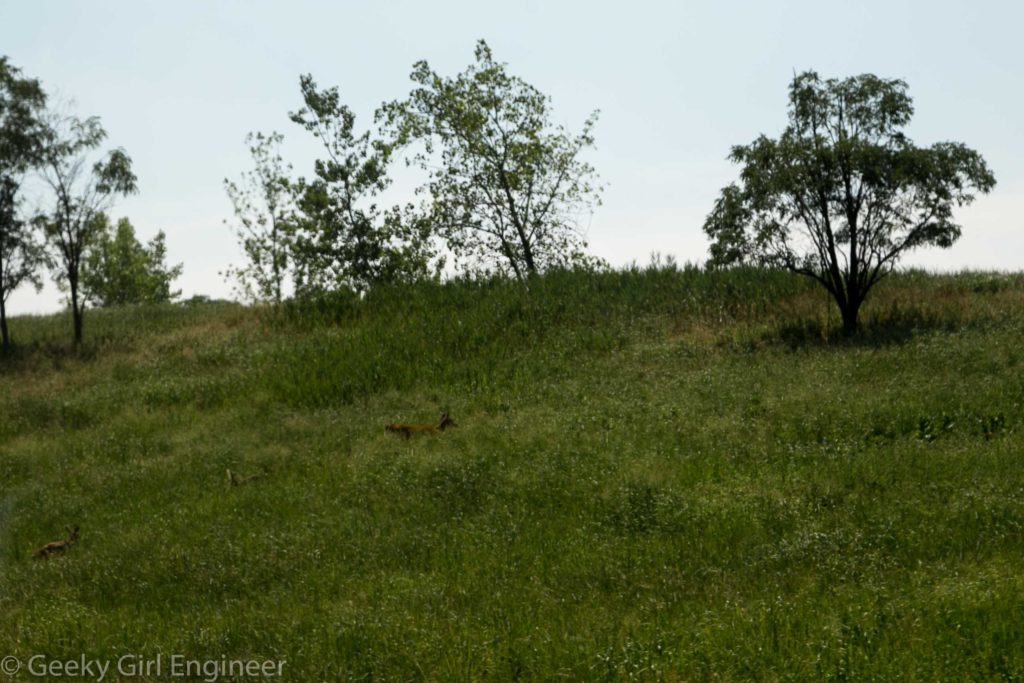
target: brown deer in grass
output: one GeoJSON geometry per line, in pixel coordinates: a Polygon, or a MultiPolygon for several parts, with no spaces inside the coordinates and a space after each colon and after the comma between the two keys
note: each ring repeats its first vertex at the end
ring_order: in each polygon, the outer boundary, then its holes
{"type": "Polygon", "coordinates": [[[458,426],[449,416],[448,412],[444,412],[441,416],[440,422],[436,425],[420,424],[394,423],[386,425],[386,431],[401,435],[408,439],[414,434],[431,434],[443,431],[448,427],[454,426],[458,426]]]}
{"type": "Polygon", "coordinates": [[[226,469],[229,486],[234,487],[243,486],[263,478],[267,475],[267,471],[265,468],[262,472],[250,474],[245,476],[241,476],[229,469],[226,469]]]}
{"type": "Polygon", "coordinates": [[[79,534],[79,527],[75,526],[74,528],[66,527],[65,528],[69,535],[66,539],[48,543],[35,552],[35,557],[39,559],[47,559],[53,555],[58,554],[63,554],[72,545],[76,542],[79,534]]]}

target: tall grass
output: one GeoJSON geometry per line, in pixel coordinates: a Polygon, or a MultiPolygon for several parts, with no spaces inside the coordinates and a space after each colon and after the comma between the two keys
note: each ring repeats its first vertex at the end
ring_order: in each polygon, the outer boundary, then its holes
{"type": "Polygon", "coordinates": [[[766,314],[778,300],[806,290],[806,284],[782,273],[751,270],[709,273],[690,267],[683,269],[650,269],[599,273],[575,271],[555,272],[524,285],[508,280],[457,280],[449,283],[378,289],[362,301],[347,297],[292,304],[281,313],[279,324],[310,332],[299,342],[286,338],[274,351],[269,380],[276,394],[293,405],[320,406],[345,403],[385,390],[401,390],[416,386],[507,387],[572,372],[573,359],[583,354],[609,352],[679,316],[709,321],[755,317],[766,314]]]}
{"type": "Polygon", "coordinates": [[[823,293],[801,278],[755,270],[708,273],[690,267],[554,273],[530,282],[460,281],[375,291],[364,299],[338,297],[267,310],[225,305],[96,311],[87,318],[85,350],[72,352],[60,317],[11,320],[21,350],[0,366],[0,655],[111,658],[127,653],[286,659],[285,680],[1020,680],[1024,675],[1024,472],[1019,465],[1024,446],[1024,279],[1021,275],[900,273],[883,283],[864,311],[864,334],[847,340],[823,293]],[[433,437],[399,439],[383,431],[388,421],[431,421],[447,408],[460,426],[433,437]],[[32,550],[59,537],[65,524],[80,524],[83,538],[62,559],[33,561],[32,550]],[[263,475],[246,486],[229,487],[224,470],[263,475]]]}

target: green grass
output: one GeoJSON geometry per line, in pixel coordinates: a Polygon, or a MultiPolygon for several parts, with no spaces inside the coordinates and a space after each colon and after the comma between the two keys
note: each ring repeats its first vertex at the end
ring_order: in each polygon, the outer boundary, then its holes
{"type": "Polygon", "coordinates": [[[10,329],[21,346],[0,367],[0,655],[114,659],[123,654],[183,654],[195,659],[285,659],[284,680],[1023,680],[1024,657],[1024,275],[901,273],[880,285],[864,311],[864,333],[845,340],[823,294],[810,283],[777,272],[650,268],[607,273],[552,273],[524,289],[512,283],[462,281],[375,292],[362,301],[340,297],[271,311],[226,304],[90,311],[86,318],[86,347],[77,353],[66,345],[71,323],[62,316],[14,318],[10,329]],[[442,434],[405,440],[383,431],[389,421],[433,422],[447,409],[460,425],[442,434]],[[69,525],[82,526],[81,540],[63,557],[38,562],[31,553],[69,525]],[[225,469],[244,474],[267,473],[246,486],[229,487],[225,469]]]}

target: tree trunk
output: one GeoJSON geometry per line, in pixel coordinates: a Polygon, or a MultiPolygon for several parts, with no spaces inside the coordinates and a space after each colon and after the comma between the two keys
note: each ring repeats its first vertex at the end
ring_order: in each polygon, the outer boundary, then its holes
{"type": "Polygon", "coordinates": [[[73,311],[74,331],[75,338],[74,340],[76,346],[81,346],[83,335],[83,312],[76,306],[73,311]]]}
{"type": "Polygon", "coordinates": [[[517,281],[523,281],[523,276],[518,262],[510,246],[503,238],[499,238],[501,241],[501,249],[508,260],[512,269],[515,274],[517,281]]]}
{"type": "Polygon", "coordinates": [[[78,284],[76,279],[71,279],[70,281],[72,312],[73,316],[74,336],[74,344],[79,347],[82,342],[83,323],[82,318],[83,312],[79,306],[78,297],[78,284]]]}
{"type": "Polygon", "coordinates": [[[0,296],[0,335],[2,335],[2,347],[3,351],[9,351],[11,347],[10,339],[6,317],[6,311],[5,302],[2,296],[0,296]]]}
{"type": "Polygon", "coordinates": [[[852,336],[856,334],[859,328],[859,309],[862,303],[860,299],[852,297],[845,305],[840,304],[840,308],[843,322],[843,334],[846,336],[852,336]]]}
{"type": "Polygon", "coordinates": [[[533,257],[532,250],[527,240],[523,242],[524,252],[524,257],[527,273],[532,276],[537,274],[537,269],[533,257]]]}

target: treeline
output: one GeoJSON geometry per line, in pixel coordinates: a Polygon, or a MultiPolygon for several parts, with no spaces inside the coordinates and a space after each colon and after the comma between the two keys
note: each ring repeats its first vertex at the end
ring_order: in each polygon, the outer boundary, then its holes
{"type": "MultiPolygon", "coordinates": [[[[339,291],[360,297],[374,287],[441,278],[449,263],[461,276],[498,275],[525,281],[546,270],[603,267],[603,262],[587,253],[582,225],[601,200],[598,173],[582,156],[594,143],[595,110],[575,133],[553,123],[550,98],[509,71],[480,40],[473,63],[455,76],[440,75],[424,60],[413,65],[409,96],[379,105],[371,125],[361,128],[336,87],[320,87],[311,75],[300,76],[301,105],[289,118],[320,143],[323,155],[304,176],[282,157],[283,134],[251,133],[247,139],[254,166],[237,181],[225,180],[245,261],[225,271],[243,297],[257,301],[308,300],[339,291]],[[403,163],[423,173],[417,202],[383,206],[394,166],[403,163]]],[[[918,148],[903,132],[914,112],[906,83],[866,74],[839,80],[808,72],[794,76],[789,91],[789,123],[778,139],[761,135],[749,145],[733,147],[730,158],[742,166],[739,181],[724,188],[703,226],[711,242],[709,268],[751,265],[787,270],[817,281],[836,302],[847,334],[857,331],[860,310],[874,286],[910,251],[925,246],[950,247],[962,233],[952,212],[992,189],[996,180],[979,153],[953,141],[918,148]]],[[[4,59],[0,64],[0,314],[5,349],[10,345],[3,305],[11,291],[24,284],[40,286],[39,270],[46,265],[69,298],[76,344],[81,342],[85,306],[169,300],[181,266],[166,266],[163,233],[145,248],[125,219],[112,229],[107,214],[115,198],[138,190],[130,159],[122,148],[98,153],[106,135],[97,118],[80,119],[50,107],[38,81],[25,78],[4,59]],[[19,190],[26,173],[37,172],[52,192],[49,210],[34,216],[22,216],[19,190]]]]}
{"type": "Polygon", "coordinates": [[[75,345],[82,343],[84,314],[87,306],[168,301],[174,296],[170,283],[181,273],[181,266],[166,267],[165,234],[161,233],[146,247],[137,241],[132,223],[122,218],[114,228],[106,215],[117,197],[137,192],[137,182],[129,155],[120,147],[102,153],[101,148],[107,135],[98,117],[78,118],[60,104],[52,105],[38,80],[24,77],[5,57],[0,57],[0,328],[3,351],[9,351],[13,344],[8,326],[6,304],[11,293],[24,284],[42,289],[41,272],[48,269],[61,290],[67,294],[72,314],[75,345]],[[49,193],[43,209],[31,214],[24,209],[23,188],[30,173],[42,180],[49,193]]]}
{"type": "MultiPolygon", "coordinates": [[[[378,284],[437,277],[448,254],[463,272],[508,274],[522,280],[551,267],[594,267],[601,261],[587,255],[578,220],[599,203],[601,189],[594,169],[579,156],[594,143],[595,111],[575,135],[551,123],[549,98],[505,69],[482,40],[476,47],[476,61],[455,77],[442,76],[423,60],[412,67],[413,88],[407,98],[382,104],[374,114],[375,129],[357,132],[354,113],[341,102],[338,88],[320,89],[309,74],[299,81],[305,106],[290,118],[320,141],[327,156],[315,163],[313,178],[294,177],[279,153],[283,135],[252,134],[249,139],[255,168],[239,184],[225,181],[236,210],[238,235],[247,256],[246,263],[231,273],[250,297],[279,302],[288,287],[297,297],[345,288],[361,293],[378,284]],[[388,168],[400,159],[425,173],[421,204],[381,208],[375,202],[389,184],[388,168]]],[[[749,264],[786,270],[811,278],[827,290],[838,307],[846,334],[857,332],[860,309],[871,291],[909,251],[926,246],[950,247],[962,233],[952,211],[994,188],[995,178],[979,153],[952,141],[919,148],[903,132],[914,112],[905,82],[866,74],[843,79],[822,79],[814,71],[795,75],[790,87],[789,124],[777,140],[762,135],[749,145],[733,147],[730,158],[742,166],[740,181],[725,188],[703,226],[711,241],[710,268],[749,264]]]]}

